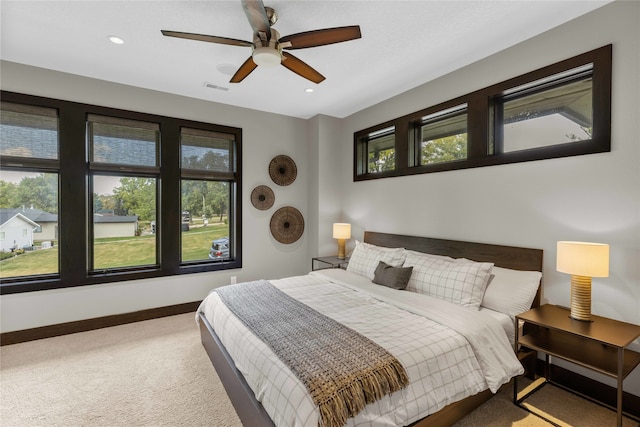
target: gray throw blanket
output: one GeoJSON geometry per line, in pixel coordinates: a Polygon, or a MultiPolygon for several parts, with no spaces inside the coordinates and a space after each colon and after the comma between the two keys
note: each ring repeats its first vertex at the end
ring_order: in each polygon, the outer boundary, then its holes
{"type": "Polygon", "coordinates": [[[307,388],[315,404],[320,408],[320,427],[344,426],[348,418],[355,416],[368,404],[405,387],[409,381],[405,370],[399,361],[383,348],[355,331],[324,315],[282,292],[266,281],[256,281],[223,287],[216,290],[227,307],[256,335],[265,342],[284,363],[294,372],[307,388]]]}

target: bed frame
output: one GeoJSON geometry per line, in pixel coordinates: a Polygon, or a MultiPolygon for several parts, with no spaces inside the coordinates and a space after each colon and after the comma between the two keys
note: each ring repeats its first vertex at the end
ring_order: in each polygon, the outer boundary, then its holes
{"type": "MultiPolygon", "coordinates": [[[[535,271],[542,271],[543,250],[535,249],[420,237],[373,232],[366,231],[364,237],[365,242],[380,246],[391,247],[401,247],[416,251],[459,258],[466,258],[481,262],[492,262],[497,266],[516,270],[535,271]]],[[[202,313],[198,313],[202,342],[244,427],[259,427],[274,426],[273,422],[246,382],[209,323],[202,313]]],[[[493,396],[489,389],[449,405],[437,412],[413,424],[414,427],[441,427],[450,426],[465,416],[493,396]]],[[[537,307],[540,303],[540,286],[532,306],[537,307]]]]}

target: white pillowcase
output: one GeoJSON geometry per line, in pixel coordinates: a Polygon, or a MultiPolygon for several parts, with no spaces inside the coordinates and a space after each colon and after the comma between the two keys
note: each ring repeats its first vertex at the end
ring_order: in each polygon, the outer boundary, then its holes
{"type": "Polygon", "coordinates": [[[513,317],[530,309],[538,289],[542,273],[535,271],[523,271],[494,267],[482,301],[482,306],[508,315],[513,317]]]}
{"type": "Polygon", "coordinates": [[[405,248],[390,248],[378,246],[362,242],[356,241],[356,245],[350,258],[346,270],[364,277],[373,280],[375,271],[380,260],[391,266],[396,267],[402,267],[404,260],[405,248]]]}
{"type": "Polygon", "coordinates": [[[494,263],[463,262],[449,261],[433,255],[413,253],[407,253],[403,267],[413,266],[413,272],[408,284],[406,290],[424,294],[443,300],[452,302],[462,306],[478,309],[481,303],[494,263]]]}

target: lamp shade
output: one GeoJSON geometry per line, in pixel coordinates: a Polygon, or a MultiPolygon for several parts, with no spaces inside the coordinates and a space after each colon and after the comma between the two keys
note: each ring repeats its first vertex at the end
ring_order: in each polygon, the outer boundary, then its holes
{"type": "Polygon", "coordinates": [[[561,241],[557,241],[557,271],[574,275],[590,277],[608,277],[609,273],[609,245],[600,243],[561,241]]]}
{"type": "Polygon", "coordinates": [[[338,239],[350,239],[351,237],[351,224],[347,223],[334,223],[333,226],[333,238],[338,239]]]}

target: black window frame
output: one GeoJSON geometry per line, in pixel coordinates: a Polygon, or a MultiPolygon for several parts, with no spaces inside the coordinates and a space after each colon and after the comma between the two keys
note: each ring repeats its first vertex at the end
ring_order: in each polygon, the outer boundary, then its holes
{"type": "MultiPolygon", "coordinates": [[[[181,174],[180,187],[182,192],[182,182],[188,180],[192,180],[206,182],[220,182],[229,184],[229,210],[228,214],[229,222],[229,255],[232,260],[236,255],[238,250],[238,246],[236,242],[236,231],[231,221],[236,215],[236,205],[235,201],[237,198],[236,189],[233,184],[235,177],[234,171],[239,167],[239,160],[236,148],[236,144],[232,144],[229,148],[229,161],[228,170],[193,168],[181,168],[181,174]]],[[[182,135],[191,133],[195,130],[181,125],[180,130],[181,137],[180,140],[180,155],[181,163],[183,158],[182,153],[183,144],[182,135]]],[[[194,265],[202,262],[205,260],[182,260],[183,265],[194,265]]],[[[207,262],[222,263],[228,262],[227,258],[222,259],[205,261],[207,262]]],[[[182,220],[184,220],[185,212],[181,202],[181,210],[182,220]]],[[[221,133],[219,129],[214,133],[221,133]]],[[[194,129],[198,131],[203,129],[194,129]]]]}
{"type": "Polygon", "coordinates": [[[599,48],[547,66],[456,98],[385,122],[354,133],[354,153],[353,178],[354,182],[367,180],[506,164],[607,152],[611,151],[611,99],[612,77],[612,45],[607,45],[599,48]],[[593,132],[592,138],[588,140],[537,147],[507,152],[501,152],[502,125],[499,107],[502,100],[516,88],[576,69],[592,64],[593,132]],[[418,129],[422,122],[422,117],[442,112],[461,104],[467,104],[467,159],[426,165],[417,165],[415,145],[418,129]],[[396,155],[395,170],[381,173],[362,173],[367,170],[359,154],[369,132],[388,126],[395,126],[396,155]]]}
{"type": "MultiPolygon", "coordinates": [[[[356,147],[354,155],[360,160],[357,164],[359,167],[358,171],[354,170],[354,174],[361,170],[365,170],[364,174],[369,174],[369,151],[371,143],[394,134],[397,139],[397,133],[395,124],[391,122],[387,122],[358,132],[358,139],[359,143],[356,147]]],[[[377,175],[383,176],[392,175],[394,170],[397,168],[398,156],[397,150],[398,144],[395,140],[394,157],[394,169],[374,173],[377,175]]]]}
{"type": "MultiPolygon", "coordinates": [[[[35,172],[58,172],[59,200],[59,269],[57,274],[0,279],[0,294],[10,294],[168,276],[242,268],[242,129],[234,127],[62,100],[0,90],[3,101],[52,108],[58,110],[59,124],[59,159],[23,161],[5,156],[0,159],[0,167],[7,170],[35,172]],[[159,169],[150,170],[149,175],[159,176],[157,184],[159,210],[156,219],[157,241],[159,265],[89,272],[89,265],[92,210],[89,178],[94,173],[108,172],[103,165],[99,168],[89,163],[87,136],[87,119],[89,114],[155,123],[160,125],[159,169]],[[234,258],[222,262],[209,260],[181,263],[181,213],[179,208],[181,204],[180,127],[185,127],[235,135],[232,205],[233,218],[229,219],[235,241],[234,258]]],[[[130,175],[132,171],[124,169],[122,165],[113,165],[112,173],[130,175]]]]}
{"type": "Polygon", "coordinates": [[[409,125],[409,148],[410,152],[409,167],[429,170],[439,165],[455,165],[455,163],[466,161],[469,157],[469,144],[467,141],[467,154],[465,159],[438,162],[427,164],[422,164],[421,146],[422,140],[422,129],[425,125],[446,120],[450,118],[462,115],[466,115],[466,120],[465,133],[469,139],[468,125],[469,127],[469,119],[468,106],[466,103],[450,106],[448,105],[455,102],[450,101],[445,104],[441,104],[434,108],[423,111],[426,114],[420,114],[418,119],[412,120],[409,125]]]}

